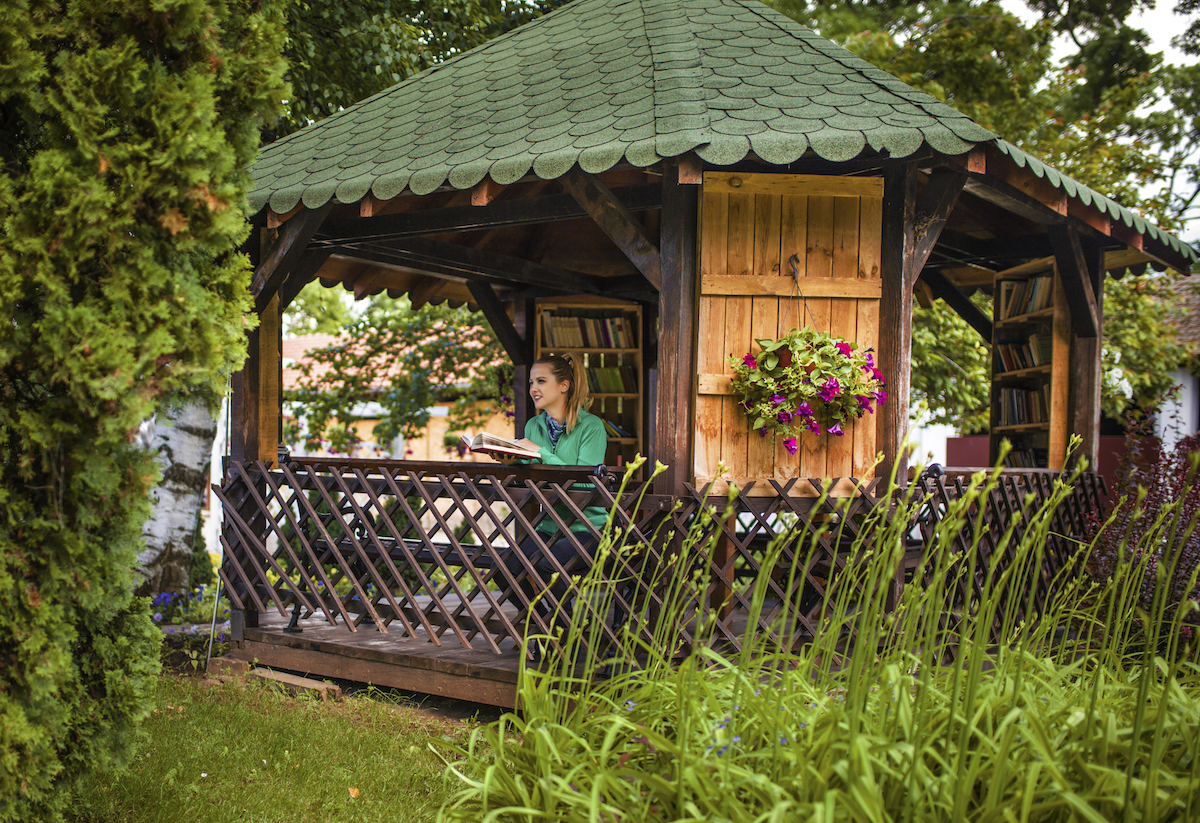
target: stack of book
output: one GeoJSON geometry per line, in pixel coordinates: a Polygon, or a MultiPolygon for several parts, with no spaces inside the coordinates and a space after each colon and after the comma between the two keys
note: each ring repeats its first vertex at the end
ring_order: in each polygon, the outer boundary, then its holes
{"type": "Polygon", "coordinates": [[[632,438],[634,435],[622,427],[606,419],[601,418],[609,437],[620,438],[632,438]]]}
{"type": "Polygon", "coordinates": [[[1048,335],[1033,334],[1025,341],[1017,339],[1002,339],[997,341],[996,353],[1002,367],[999,371],[1012,371],[1050,365],[1052,361],[1052,338],[1048,335]]]}
{"type": "Polygon", "coordinates": [[[1028,449],[1014,449],[1007,454],[1004,461],[1006,466],[1010,468],[1045,468],[1049,452],[1045,449],[1028,449]]]}
{"type": "Polygon", "coordinates": [[[599,367],[587,368],[587,374],[590,393],[616,393],[635,394],[638,390],[638,382],[637,369],[631,365],[623,366],[599,367]]]}
{"type": "Polygon", "coordinates": [[[1001,319],[1008,319],[1036,312],[1050,307],[1053,299],[1053,279],[1049,275],[1022,280],[1005,280],[1000,282],[997,297],[999,301],[997,316],[1001,319]]]}
{"type": "Polygon", "coordinates": [[[630,318],[621,315],[603,318],[579,317],[552,315],[545,315],[545,345],[550,348],[604,348],[627,349],[636,348],[636,338],[630,318]]]}
{"type": "Polygon", "coordinates": [[[998,425],[1003,426],[1021,425],[1046,422],[1049,418],[1049,384],[1036,389],[1002,388],[999,393],[998,425]]]}

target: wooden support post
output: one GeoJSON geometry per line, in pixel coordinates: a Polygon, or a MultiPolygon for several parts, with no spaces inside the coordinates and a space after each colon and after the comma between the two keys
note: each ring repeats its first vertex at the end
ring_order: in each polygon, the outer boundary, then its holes
{"type": "Polygon", "coordinates": [[[515,301],[514,310],[513,325],[516,332],[523,341],[525,348],[525,355],[521,362],[515,362],[513,387],[514,409],[514,429],[517,436],[522,438],[527,421],[533,416],[534,410],[529,394],[529,373],[530,365],[533,361],[535,336],[538,332],[535,301],[530,300],[515,301]]]}
{"type": "Polygon", "coordinates": [[[876,475],[886,479],[894,467],[898,485],[906,482],[908,452],[907,445],[910,385],[912,330],[912,292],[917,273],[912,271],[914,240],[915,184],[916,166],[907,164],[885,171],[883,204],[881,264],[882,290],[880,307],[878,365],[887,380],[888,401],[876,410],[877,445],[884,457],[876,475]]]}
{"type": "Polygon", "coordinates": [[[258,328],[248,333],[248,355],[242,370],[233,375],[231,439],[230,449],[231,459],[238,462],[258,460],[274,463],[278,458],[278,446],[281,433],[281,317],[279,296],[275,295],[262,312],[258,328]]]}
{"type": "Polygon", "coordinates": [[[1079,233],[1070,227],[1052,227],[1049,232],[1050,241],[1068,302],[1073,334],[1079,337],[1099,337],[1102,320],[1090,270],[1092,263],[1085,255],[1079,233]]]}
{"type": "Polygon", "coordinates": [[[1071,431],[1083,438],[1077,455],[1086,459],[1093,470],[1098,469],[1101,386],[1101,350],[1103,338],[1103,304],[1104,252],[1100,245],[1089,240],[1081,240],[1081,253],[1086,265],[1086,276],[1095,298],[1095,309],[1100,325],[1094,337],[1073,336],[1071,345],[1069,415],[1071,431]]]}
{"type": "Polygon", "coordinates": [[[693,450],[694,406],[696,375],[696,339],[699,279],[698,274],[698,187],[680,184],[678,165],[672,161],[664,161],[660,254],[662,283],[658,305],[660,323],[655,415],[655,457],[669,467],[655,483],[655,493],[683,495],[685,481],[690,479],[693,450]]]}

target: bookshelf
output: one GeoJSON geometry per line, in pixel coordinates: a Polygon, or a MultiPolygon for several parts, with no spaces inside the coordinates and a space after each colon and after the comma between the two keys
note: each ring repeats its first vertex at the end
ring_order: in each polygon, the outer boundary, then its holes
{"type": "Polygon", "coordinates": [[[1063,466],[1068,436],[1067,410],[1069,389],[1070,319],[1061,282],[1051,257],[996,274],[994,286],[989,457],[993,462],[997,459],[1001,442],[1006,439],[1013,445],[1005,464],[1013,468],[1046,468],[1063,466]]]}
{"type": "Polygon", "coordinates": [[[540,300],[537,305],[536,358],[551,354],[570,354],[582,357],[588,374],[589,388],[593,400],[590,411],[605,421],[608,429],[608,445],[605,462],[609,467],[622,467],[644,450],[645,403],[641,306],[621,301],[578,298],[569,300],[540,300]]]}

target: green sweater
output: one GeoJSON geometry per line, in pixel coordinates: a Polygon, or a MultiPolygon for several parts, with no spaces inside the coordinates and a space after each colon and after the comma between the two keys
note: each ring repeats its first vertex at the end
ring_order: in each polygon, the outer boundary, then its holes
{"type": "MultiPolygon", "coordinates": [[[[558,440],[557,447],[552,447],[545,413],[540,413],[528,421],[525,430],[525,437],[539,446],[540,462],[547,465],[587,466],[594,467],[604,462],[607,448],[607,434],[601,418],[581,409],[576,426],[571,432],[564,431],[558,440]]],[[[608,511],[602,506],[588,506],[582,510],[587,519],[598,529],[602,529],[607,520],[608,511]]],[[[587,532],[587,525],[578,521],[573,522],[568,507],[559,504],[555,509],[563,520],[568,523],[572,532],[587,532]]],[[[556,534],[559,530],[552,518],[546,517],[538,525],[537,530],[544,534],[556,534]]],[[[574,484],[577,489],[591,488],[590,484],[574,484]]]]}

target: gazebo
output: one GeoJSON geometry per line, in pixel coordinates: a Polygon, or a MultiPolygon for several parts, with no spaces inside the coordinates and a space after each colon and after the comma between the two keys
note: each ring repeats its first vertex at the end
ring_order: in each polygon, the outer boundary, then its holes
{"type": "MultiPolygon", "coordinates": [[[[554,514],[551,505],[621,504],[592,467],[508,469],[445,463],[292,459],[280,453],[280,313],[313,278],[356,294],[407,293],[413,302],[468,302],[485,314],[517,368],[518,432],[529,413],[523,389],[529,365],[542,352],[576,350],[607,384],[598,394],[599,414],[619,424],[610,442],[609,469],[640,453],[667,465],[638,509],[619,505],[618,524],[648,547],[638,562],[651,567],[664,557],[651,538],[655,518],[672,517],[679,529],[731,481],[743,516],[725,521],[706,563],[715,580],[696,600],[722,612],[720,641],[734,642],[748,596],[738,570],[754,564],[783,512],[828,516],[838,496],[861,508],[885,504],[879,478],[905,475],[913,294],[944,300],[994,346],[993,450],[1007,437],[1023,468],[1005,474],[1012,491],[1042,490],[1062,466],[1071,433],[1094,465],[1098,438],[1103,276],[1145,266],[1189,271],[1197,251],[1111,200],[1064,176],[953,110],[754,0],[580,0],[267,146],[254,166],[253,296],[261,324],[249,334],[250,358],[234,379],[231,454],[220,495],[225,512],[223,579],[234,605],[234,653],[270,664],[509,704],[527,603],[503,562],[515,536],[554,514]],[[874,350],[891,398],[841,437],[809,437],[796,456],[752,433],[731,392],[728,357],[805,322],[874,350]],[[967,297],[979,287],[996,293],[996,313],[986,317],[967,297]]],[[[1089,474],[1063,515],[1062,534],[1077,532],[1100,487],[1089,474]]],[[[945,499],[954,495],[954,476],[920,481],[945,499]]],[[[837,542],[828,544],[827,570],[837,564],[837,542]]],[[[811,569],[799,585],[828,581],[811,569]]],[[[920,570],[919,545],[906,574],[920,570]]]]}

